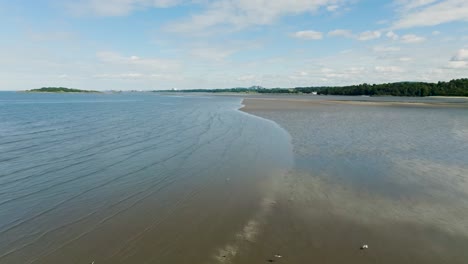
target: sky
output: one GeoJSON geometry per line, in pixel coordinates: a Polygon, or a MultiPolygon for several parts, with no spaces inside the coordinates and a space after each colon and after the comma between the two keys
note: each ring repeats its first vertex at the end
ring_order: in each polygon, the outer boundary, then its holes
{"type": "Polygon", "coordinates": [[[422,81],[435,82],[468,77],[468,0],[199,0],[0,0],[0,90],[22,90],[50,86],[61,86],[84,89],[105,90],[140,90],[247,87],[255,85],[266,87],[332,86],[366,83],[380,83],[406,81],[422,81]]]}

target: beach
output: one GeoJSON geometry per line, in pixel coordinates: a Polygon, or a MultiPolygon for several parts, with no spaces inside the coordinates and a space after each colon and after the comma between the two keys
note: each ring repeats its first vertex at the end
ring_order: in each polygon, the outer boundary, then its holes
{"type": "Polygon", "coordinates": [[[291,135],[294,152],[295,166],[283,178],[277,199],[264,230],[248,252],[240,256],[238,263],[249,263],[265,261],[287,263],[464,263],[468,258],[466,247],[468,243],[468,202],[467,167],[460,153],[467,153],[467,148],[460,145],[468,141],[465,116],[467,109],[458,105],[436,102],[369,102],[268,97],[264,98],[245,98],[243,111],[275,121],[291,135]],[[437,140],[440,126],[447,128],[446,140],[437,140]],[[365,243],[369,249],[360,249],[365,243]],[[448,114],[455,118],[449,121],[448,114]],[[443,144],[454,145],[444,148],[443,144]],[[277,253],[281,258],[274,257],[277,253]],[[435,151],[439,154],[429,154],[435,151]]]}

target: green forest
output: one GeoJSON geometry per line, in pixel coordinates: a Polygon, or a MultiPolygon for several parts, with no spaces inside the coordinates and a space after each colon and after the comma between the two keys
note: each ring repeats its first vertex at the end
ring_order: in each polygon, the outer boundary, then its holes
{"type": "Polygon", "coordinates": [[[27,92],[40,92],[59,93],[68,93],[66,92],[73,93],[98,93],[98,91],[86,90],[77,89],[73,88],[57,87],[43,87],[41,88],[28,90],[27,92]]]}
{"type": "Polygon", "coordinates": [[[413,97],[436,96],[468,96],[468,78],[452,80],[448,82],[429,83],[423,82],[402,82],[379,84],[365,84],[336,87],[313,87],[279,88],[273,88],[269,89],[263,88],[257,86],[249,88],[212,89],[200,89],[178,90],[173,90],[157,91],[158,92],[197,92],[220,93],[248,93],[271,94],[307,94],[316,93],[319,95],[345,95],[358,96],[362,95],[371,96],[409,96],[413,97]]]}

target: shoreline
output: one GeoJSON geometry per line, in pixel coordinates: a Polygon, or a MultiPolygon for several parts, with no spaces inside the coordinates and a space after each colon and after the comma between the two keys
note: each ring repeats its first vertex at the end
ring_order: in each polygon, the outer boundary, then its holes
{"type": "Polygon", "coordinates": [[[224,92],[180,92],[176,92],[162,91],[164,92],[156,91],[141,91],[144,92],[152,92],[163,95],[172,95],[177,94],[182,96],[185,95],[195,95],[199,94],[203,95],[222,96],[234,96],[246,98],[253,97],[277,97],[275,98],[284,97],[294,97],[307,99],[310,98],[320,98],[329,97],[327,98],[347,97],[356,99],[363,98],[369,98],[373,99],[384,98],[393,98],[416,99],[432,99],[430,98],[439,99],[463,99],[468,101],[468,96],[404,96],[382,95],[375,96],[357,95],[314,95],[310,94],[282,93],[262,93],[224,92]]]}
{"type": "Polygon", "coordinates": [[[280,132],[286,141],[286,151],[291,152],[286,160],[282,160],[283,166],[282,168],[269,175],[269,177],[264,179],[258,191],[261,195],[260,200],[255,202],[257,210],[247,219],[242,226],[234,236],[223,244],[219,245],[212,256],[213,263],[237,263],[242,256],[249,252],[252,245],[256,243],[262,234],[262,230],[266,227],[276,204],[280,193],[281,181],[284,176],[293,166],[293,162],[294,156],[292,152],[292,138],[288,131],[275,121],[256,115],[250,113],[242,110],[245,106],[240,99],[239,106],[233,110],[256,121],[253,122],[263,122],[271,125],[280,132]]]}

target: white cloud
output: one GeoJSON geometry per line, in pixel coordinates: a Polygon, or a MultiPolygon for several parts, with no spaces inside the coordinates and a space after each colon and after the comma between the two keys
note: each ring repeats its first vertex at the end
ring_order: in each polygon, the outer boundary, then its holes
{"type": "Polygon", "coordinates": [[[311,30],[307,30],[305,31],[299,31],[294,33],[293,36],[296,38],[311,40],[319,40],[323,38],[323,33],[321,32],[311,30]]]}
{"type": "Polygon", "coordinates": [[[334,70],[330,68],[324,68],[320,69],[320,72],[323,73],[330,73],[334,72],[334,70]]]}
{"type": "Polygon", "coordinates": [[[353,36],[353,35],[352,31],[343,29],[337,29],[332,31],[331,31],[327,34],[328,36],[337,37],[345,37],[352,38],[353,36]]]}
{"type": "Polygon", "coordinates": [[[381,32],[379,31],[367,31],[363,32],[357,36],[357,39],[361,41],[366,41],[376,39],[381,37],[381,32]]]}
{"type": "Polygon", "coordinates": [[[100,79],[139,79],[146,78],[147,76],[147,75],[140,73],[123,73],[119,74],[97,74],[92,77],[94,77],[100,79]]]}
{"type": "Polygon", "coordinates": [[[340,37],[353,38],[362,41],[366,41],[380,38],[382,34],[381,33],[380,31],[366,31],[359,34],[355,35],[352,31],[343,29],[338,29],[327,32],[329,33],[326,34],[331,37],[340,37]]]}
{"type": "Polygon", "coordinates": [[[334,68],[323,68],[319,69],[316,73],[317,77],[320,77],[321,81],[325,82],[332,79],[337,80],[339,80],[341,84],[350,84],[350,82],[349,81],[357,76],[361,76],[366,73],[367,69],[364,67],[338,67],[334,68]]]}
{"type": "Polygon", "coordinates": [[[390,32],[387,32],[386,36],[391,39],[393,40],[397,40],[399,39],[399,35],[398,35],[392,31],[388,31],[390,32]]]}
{"type": "Polygon", "coordinates": [[[399,58],[399,61],[404,62],[414,61],[413,60],[413,58],[409,57],[403,57],[399,58]]]}
{"type": "Polygon", "coordinates": [[[376,66],[375,69],[375,71],[382,73],[399,73],[403,72],[403,69],[399,67],[395,66],[376,66]]]}
{"type": "Polygon", "coordinates": [[[432,0],[398,0],[397,2],[400,6],[400,17],[393,25],[394,28],[407,28],[427,26],[432,26],[457,21],[468,21],[468,0],[438,0],[440,1],[432,0]]]}
{"type": "Polygon", "coordinates": [[[420,8],[428,5],[437,1],[439,0],[396,0],[397,5],[404,11],[411,10],[411,9],[420,8]]]}
{"type": "Polygon", "coordinates": [[[406,43],[420,43],[425,41],[426,39],[423,37],[418,36],[413,34],[406,34],[408,35],[403,35],[401,38],[401,42],[406,43]]]}
{"type": "Polygon", "coordinates": [[[309,72],[302,70],[304,71],[299,71],[292,74],[287,77],[290,79],[292,79],[296,81],[305,80],[309,79],[309,72]]]}
{"type": "Polygon", "coordinates": [[[134,11],[149,8],[164,8],[168,7],[173,6],[182,1],[178,0],[79,0],[71,1],[73,0],[68,0],[64,3],[71,12],[79,15],[83,15],[92,14],[100,16],[120,16],[127,15],[134,11]]]}
{"type": "Polygon", "coordinates": [[[373,51],[378,53],[382,52],[386,53],[384,52],[396,52],[401,50],[400,47],[390,46],[377,46],[372,48],[373,51]]]}
{"type": "Polygon", "coordinates": [[[364,41],[376,39],[380,38],[383,34],[379,32],[381,31],[370,31],[372,30],[362,32],[362,33],[355,35],[351,30],[341,29],[334,29],[336,30],[329,31],[327,35],[330,37],[340,37],[358,39],[356,40],[364,41]]]}
{"type": "Polygon", "coordinates": [[[226,49],[210,47],[199,47],[191,50],[190,53],[192,56],[203,59],[215,61],[221,61],[227,58],[236,52],[235,50],[231,49],[226,49]]]}
{"type": "Polygon", "coordinates": [[[468,62],[468,49],[461,49],[452,57],[451,61],[456,62],[463,61],[468,62]]]}
{"type": "Polygon", "coordinates": [[[251,82],[257,79],[258,78],[254,75],[245,75],[237,77],[238,82],[239,81],[246,82],[251,82]]]}
{"type": "Polygon", "coordinates": [[[147,70],[171,70],[179,68],[179,63],[173,60],[166,59],[152,58],[142,58],[135,56],[125,57],[118,53],[106,51],[96,53],[96,57],[102,62],[115,65],[120,65],[128,67],[141,68],[147,70]]]}
{"type": "Polygon", "coordinates": [[[468,62],[466,61],[450,61],[446,67],[444,68],[451,69],[461,69],[468,68],[468,62]]]}
{"type": "Polygon", "coordinates": [[[338,10],[340,6],[338,5],[330,5],[325,8],[330,12],[334,12],[338,10]]]}
{"type": "Polygon", "coordinates": [[[346,68],[345,72],[352,76],[352,75],[356,75],[363,74],[366,70],[366,68],[364,67],[351,67],[347,69],[346,68]]]}
{"type": "Polygon", "coordinates": [[[434,36],[440,35],[442,33],[439,31],[433,31],[432,34],[434,36]]]}
{"type": "Polygon", "coordinates": [[[219,0],[217,1],[202,1],[204,4],[204,10],[199,13],[193,15],[189,18],[184,20],[167,25],[166,29],[170,31],[177,32],[191,33],[204,30],[218,26],[229,26],[235,29],[240,29],[254,25],[268,25],[273,23],[283,16],[288,15],[293,15],[316,12],[319,8],[346,2],[346,0],[297,0],[293,1],[275,0],[219,0]]]}

